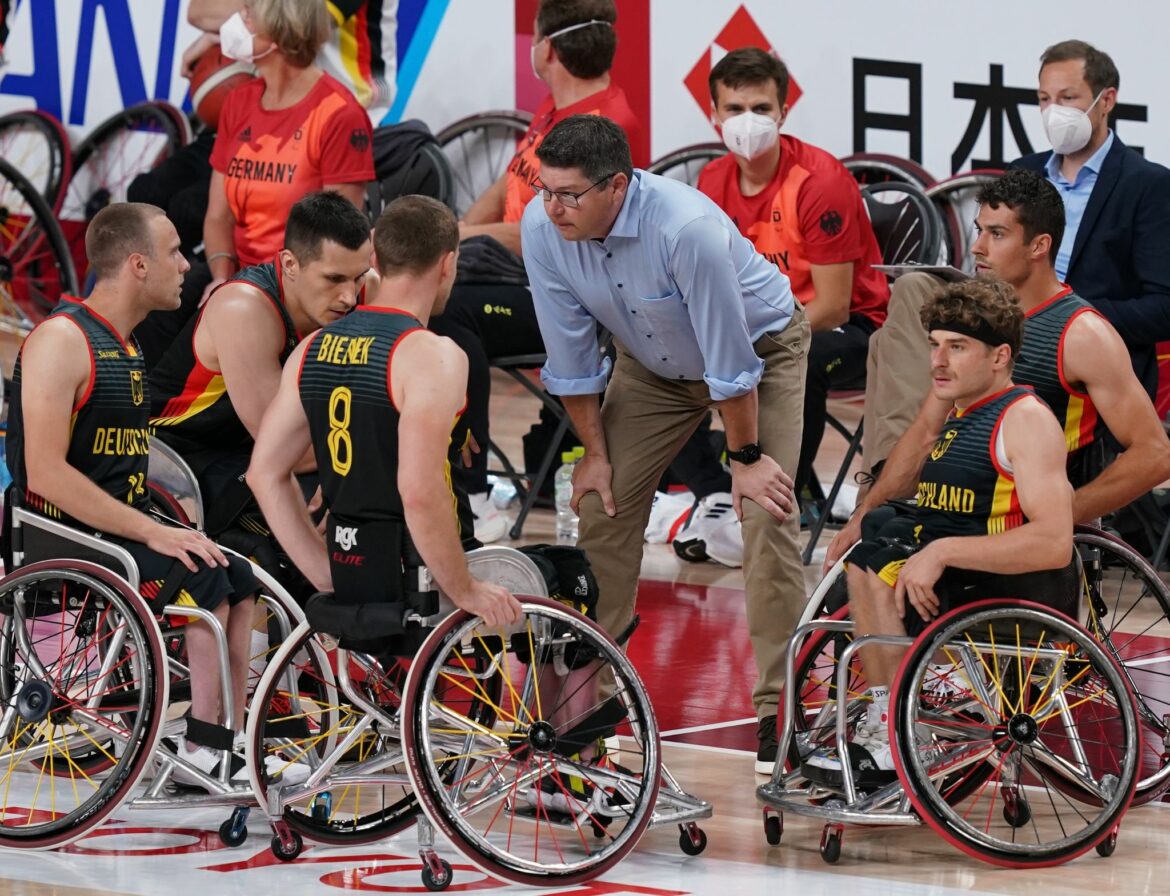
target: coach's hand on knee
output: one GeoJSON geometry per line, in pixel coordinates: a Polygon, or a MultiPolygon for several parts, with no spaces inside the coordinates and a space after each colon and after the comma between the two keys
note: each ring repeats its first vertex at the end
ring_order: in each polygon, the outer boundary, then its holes
{"type": "Polygon", "coordinates": [[[208,566],[228,566],[228,560],[215,543],[201,532],[191,529],[154,524],[150,535],[144,540],[147,547],[161,554],[179,559],[192,573],[198,570],[196,558],[201,560],[208,566]]]}
{"type": "Polygon", "coordinates": [[[792,480],[774,459],[764,453],[757,462],[747,465],[731,461],[733,503],[737,517],[743,521],[742,499],[750,499],[781,522],[786,520],[795,506],[795,499],[792,480]]]}
{"type": "Polygon", "coordinates": [[[611,517],[616,516],[616,506],[612,493],[612,467],[607,458],[597,454],[587,453],[576,465],[572,476],[573,492],[570,503],[574,513],[580,514],[580,501],[588,492],[597,492],[606,514],[611,517]]]}
{"type": "Polygon", "coordinates": [[[489,627],[499,627],[518,623],[523,615],[520,603],[506,587],[472,578],[469,589],[460,596],[451,595],[451,599],[459,608],[482,618],[489,627]]]}

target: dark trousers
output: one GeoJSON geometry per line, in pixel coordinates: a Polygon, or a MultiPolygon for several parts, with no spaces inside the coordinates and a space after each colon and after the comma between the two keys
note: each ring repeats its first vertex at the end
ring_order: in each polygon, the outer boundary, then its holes
{"type": "Polygon", "coordinates": [[[489,410],[491,383],[489,359],[513,355],[543,353],[544,348],[530,291],[524,286],[492,284],[456,283],[444,313],[430,321],[430,329],[437,334],[449,337],[467,354],[469,361],[467,407],[464,416],[471,433],[481,450],[474,457],[470,468],[465,467],[456,455],[452,455],[452,474],[456,484],[470,494],[487,491],[487,447],[489,435],[489,410]]]}
{"type": "Polygon", "coordinates": [[[154,168],[137,176],[127,188],[128,201],[149,203],[163,209],[178,231],[182,251],[189,257],[203,239],[203,225],[208,205],[208,196],[212,172],[210,158],[216,135],[211,132],[201,134],[193,141],[154,168]]]}
{"type": "Polygon", "coordinates": [[[876,328],[870,320],[860,315],[852,315],[846,324],[833,330],[813,332],[810,346],[804,406],[804,427],[799,461],[795,476],[795,488],[798,495],[811,483],[814,462],[824,434],[827,412],[827,394],[832,389],[861,389],[865,387],[866,365],[869,338],[876,328]]]}

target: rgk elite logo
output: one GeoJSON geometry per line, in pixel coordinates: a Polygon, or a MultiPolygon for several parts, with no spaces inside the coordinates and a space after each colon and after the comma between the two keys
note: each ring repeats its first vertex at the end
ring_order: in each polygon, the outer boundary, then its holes
{"type": "MultiPolygon", "coordinates": [[[[741,5],[693,67],[684,79],[684,84],[706,117],[710,109],[710,93],[708,81],[712,67],[731,50],[747,47],[759,47],[771,52],[777,52],[743,5],[741,5]]],[[[802,94],[802,90],[791,73],[786,101],[791,110],[802,94]]]]}
{"type": "Polygon", "coordinates": [[[345,551],[350,551],[357,545],[357,527],[349,527],[335,526],[335,540],[340,548],[345,551]]]}

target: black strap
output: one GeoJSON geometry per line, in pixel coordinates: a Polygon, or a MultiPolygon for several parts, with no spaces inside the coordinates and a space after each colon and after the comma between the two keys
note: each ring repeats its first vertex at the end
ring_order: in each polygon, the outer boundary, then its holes
{"type": "Polygon", "coordinates": [[[233,747],[234,739],[234,732],[230,729],[216,724],[203,721],[189,715],[186,718],[186,731],[185,736],[188,741],[214,749],[231,751],[233,747]]]}
{"type": "Polygon", "coordinates": [[[154,597],[145,599],[153,615],[161,615],[165,607],[171,604],[180,590],[190,571],[181,560],[175,559],[163,580],[158,591],[154,597]]]}

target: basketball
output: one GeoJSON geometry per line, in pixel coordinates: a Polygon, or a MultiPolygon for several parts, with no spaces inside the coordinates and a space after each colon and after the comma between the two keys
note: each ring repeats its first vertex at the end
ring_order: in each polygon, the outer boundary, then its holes
{"type": "Polygon", "coordinates": [[[212,130],[216,129],[223,104],[230,92],[253,78],[253,70],[250,64],[229,59],[222,54],[219,45],[210,48],[196,61],[190,81],[190,91],[193,107],[198,118],[212,130]]]}

